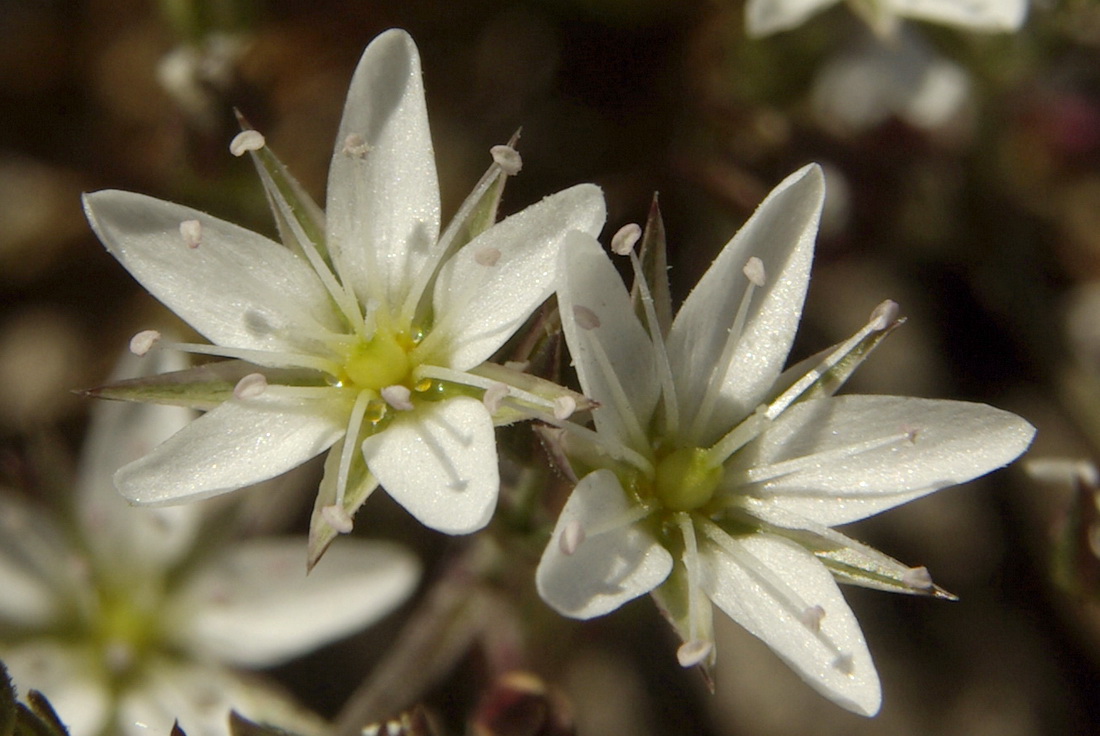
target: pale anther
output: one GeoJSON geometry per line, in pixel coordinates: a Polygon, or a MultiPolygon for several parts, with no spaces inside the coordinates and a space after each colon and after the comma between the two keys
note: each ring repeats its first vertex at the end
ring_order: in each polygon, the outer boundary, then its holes
{"type": "Polygon", "coordinates": [[[891,324],[896,321],[900,309],[898,304],[891,300],[886,300],[877,306],[873,311],[869,320],[869,327],[874,331],[880,331],[887,328],[891,324]]]}
{"type": "Polygon", "coordinates": [[[490,152],[494,161],[507,176],[513,176],[519,173],[522,167],[522,160],[520,155],[513,147],[506,145],[496,145],[490,148],[490,152]]]}
{"type": "Polygon", "coordinates": [[[750,257],[743,268],[743,273],[753,285],[759,288],[764,286],[766,282],[766,273],[763,263],[760,258],[755,256],[750,257]]]}
{"type": "Polygon", "coordinates": [[[641,227],[635,223],[630,223],[620,228],[611,239],[611,250],[616,254],[622,256],[629,255],[633,250],[636,244],[641,237],[642,233],[641,227]]]}
{"type": "Polygon", "coordinates": [[[192,219],[181,222],[179,227],[179,231],[182,238],[187,247],[193,249],[198,248],[202,241],[202,226],[200,222],[192,219]]]}
{"type": "Polygon", "coordinates": [[[474,258],[479,265],[490,267],[495,266],[501,256],[501,251],[496,248],[486,246],[475,251],[474,258]]]}
{"type": "Polygon", "coordinates": [[[554,401],[553,413],[556,419],[560,420],[564,420],[571,416],[576,409],[576,401],[572,396],[565,395],[557,397],[554,401]]]}
{"type": "Polygon", "coordinates": [[[530,365],[530,361],[515,361],[511,360],[505,362],[503,367],[520,372],[525,372],[530,365]]]}
{"type": "Polygon", "coordinates": [[[559,546],[564,555],[573,555],[586,538],[584,528],[578,520],[572,519],[565,524],[559,539],[559,546]]]}
{"type": "Polygon", "coordinates": [[[239,400],[246,400],[258,397],[266,391],[268,384],[266,377],[262,374],[257,372],[248,374],[240,379],[235,386],[233,392],[235,398],[239,400]]]}
{"type": "Polygon", "coordinates": [[[823,607],[819,605],[814,605],[803,610],[799,617],[800,621],[806,628],[815,633],[820,631],[821,622],[825,616],[825,611],[823,607]]]}
{"type": "Polygon", "coordinates": [[[852,675],[854,671],[854,661],[852,655],[848,653],[842,653],[836,657],[832,663],[833,668],[845,675],[852,675]]]}
{"type": "Polygon", "coordinates": [[[129,344],[129,348],[132,353],[138,356],[144,356],[161,337],[161,333],[155,330],[144,330],[134,335],[131,339],[129,344]]]}
{"type": "Polygon", "coordinates": [[[398,411],[411,411],[414,407],[411,401],[411,392],[409,388],[400,384],[386,386],[380,390],[381,397],[389,406],[398,411]]]}
{"type": "Polygon", "coordinates": [[[927,568],[923,566],[909,568],[902,576],[902,582],[909,587],[918,590],[929,590],[933,588],[934,584],[931,576],[927,568]]]}
{"type": "Polygon", "coordinates": [[[685,642],[677,649],[677,660],[680,665],[685,668],[692,667],[701,663],[709,656],[713,649],[713,642],[697,639],[696,640],[685,642]]]}
{"type": "Polygon", "coordinates": [[[585,330],[591,330],[600,327],[601,321],[595,312],[587,307],[580,305],[574,305],[573,310],[576,323],[579,327],[585,330]]]}
{"type": "Polygon", "coordinates": [[[354,133],[348,135],[343,142],[342,153],[349,157],[363,159],[371,149],[362,137],[354,133]]]}
{"type": "Polygon", "coordinates": [[[483,396],[483,403],[486,408],[491,414],[495,414],[500,408],[503,401],[509,394],[509,388],[506,384],[500,383],[495,383],[486,390],[483,396]]]}
{"type": "Polygon", "coordinates": [[[229,147],[230,151],[234,156],[239,157],[248,152],[262,149],[266,143],[264,136],[258,131],[250,129],[241,131],[232,140],[229,147]]]}
{"type": "Polygon", "coordinates": [[[353,522],[351,517],[343,506],[335,505],[328,505],[321,508],[321,514],[324,520],[335,530],[339,533],[344,534],[350,533],[353,528],[353,522]]]}

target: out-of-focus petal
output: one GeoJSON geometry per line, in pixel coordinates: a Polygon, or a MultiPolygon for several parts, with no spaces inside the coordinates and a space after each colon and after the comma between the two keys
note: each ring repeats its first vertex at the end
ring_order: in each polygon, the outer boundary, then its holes
{"type": "Polygon", "coordinates": [[[838,0],[748,0],[745,9],[745,20],[748,36],[759,37],[794,28],[802,24],[808,18],[838,0]]]}
{"type": "Polygon", "coordinates": [[[607,470],[598,470],[588,475],[577,485],[562,511],[536,572],[536,582],[541,598],[560,613],[573,618],[587,619],[603,615],[652,590],[663,582],[672,570],[673,560],[669,553],[648,530],[631,520],[635,505],[626,495],[615,475],[607,470]]]}
{"type": "Polygon", "coordinates": [[[36,641],[10,649],[0,646],[0,657],[4,662],[15,685],[21,693],[33,688],[45,694],[61,720],[68,728],[71,736],[97,736],[104,731],[110,711],[110,696],[104,684],[95,677],[96,668],[103,664],[95,662],[76,649],[45,641],[36,641]]]}
{"type": "Polygon", "coordinates": [[[986,31],[1010,31],[1020,29],[1027,14],[1028,0],[889,0],[897,14],[923,20],[959,26],[968,29],[986,31]]]}

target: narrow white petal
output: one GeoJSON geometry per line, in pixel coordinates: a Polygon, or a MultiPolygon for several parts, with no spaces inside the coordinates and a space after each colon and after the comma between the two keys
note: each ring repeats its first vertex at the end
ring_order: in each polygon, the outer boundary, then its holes
{"type": "Polygon", "coordinates": [[[557,521],[553,535],[542,556],[536,574],[536,582],[541,598],[560,613],[576,619],[588,619],[611,612],[627,602],[652,590],[662,583],[672,570],[673,560],[669,553],[646,528],[629,520],[635,509],[613,472],[599,469],[583,478],[574,490],[557,521]],[[577,528],[582,530],[583,539],[574,546],[577,528]],[[575,538],[563,546],[562,535],[570,535],[575,538]]]}
{"type": "Polygon", "coordinates": [[[481,401],[468,397],[457,397],[436,403],[422,402],[413,412],[397,412],[388,428],[364,440],[362,447],[363,455],[371,472],[390,495],[426,526],[448,534],[465,534],[479,530],[487,524],[495,509],[499,487],[497,457],[492,418],[481,401]]]}
{"type": "Polygon", "coordinates": [[[794,28],[802,24],[808,18],[838,0],[748,0],[745,10],[746,29],[749,36],[758,37],[794,28]]]}
{"type": "Polygon", "coordinates": [[[299,539],[266,539],[249,541],[234,548],[195,575],[179,606],[192,612],[183,624],[188,647],[219,661],[249,667],[264,667],[282,662],[369,626],[404,601],[414,588],[420,575],[417,559],[403,549],[390,543],[348,539],[334,545],[322,560],[307,576],[299,539]]]}
{"type": "Polygon", "coordinates": [[[701,411],[711,409],[702,405],[711,381],[719,381],[720,390],[714,397],[715,406],[700,435],[702,442],[713,441],[716,434],[728,430],[736,420],[750,413],[766,394],[783,368],[798,326],[807,287],[819,217],[824,198],[824,179],[820,167],[811,164],[788,177],[769,194],[753,215],[727,245],[690,294],[674,320],[667,342],[683,416],[690,422],[701,411]],[[743,271],[751,256],[761,259],[767,282],[753,294],[743,329],[729,360],[721,366],[723,353],[749,281],[743,271]]]}
{"type": "Polygon", "coordinates": [[[597,186],[582,184],[552,195],[495,225],[470,242],[448,261],[441,271],[435,286],[433,303],[438,330],[447,330],[442,337],[447,353],[445,365],[460,370],[467,370],[485,361],[522,325],[527,318],[553,291],[559,251],[568,231],[577,230],[595,236],[603,226],[605,211],[603,195],[597,186]]]}
{"type": "Polygon", "coordinates": [[[14,648],[0,647],[0,656],[20,694],[35,689],[45,694],[61,720],[68,728],[71,736],[96,736],[104,732],[110,708],[110,695],[106,689],[106,683],[100,682],[94,675],[101,663],[90,661],[76,649],[44,641],[35,641],[14,648]]]}
{"type": "Polygon", "coordinates": [[[601,405],[593,413],[598,431],[632,448],[630,423],[647,428],[660,394],[653,344],[637,317],[630,296],[619,275],[600,245],[593,237],[573,232],[567,238],[561,252],[559,270],[558,299],[564,332],[584,394],[601,405]]]}
{"type": "Polygon", "coordinates": [[[339,396],[330,401],[265,396],[245,401],[227,401],[199,418],[142,458],[122,468],[115,476],[116,487],[128,501],[144,505],[168,505],[201,499],[267,480],[295,467],[328,449],[344,433],[349,407],[339,396]]]}
{"type": "Polygon", "coordinates": [[[1022,27],[1027,11],[1028,0],[890,0],[889,4],[893,6],[897,14],[923,20],[959,26],[975,30],[988,31],[1011,31],[1022,27]]]}
{"type": "Polygon", "coordinates": [[[310,266],[286,248],[259,235],[193,209],[132,193],[108,190],[84,195],[85,211],[97,235],[112,255],[152,294],[211,341],[221,345],[261,350],[288,351],[299,347],[295,338],[316,333],[319,326],[338,331],[341,325],[326,290],[310,266]],[[202,243],[192,248],[179,233],[181,221],[201,222],[202,243]]]}
{"type": "Polygon", "coordinates": [[[880,709],[881,695],[879,680],[858,623],[829,572],[814,556],[794,543],[775,537],[757,534],[728,540],[753,562],[746,566],[710,540],[702,547],[705,570],[703,584],[714,603],[735,621],[764,642],[809,684],[837,704],[862,715],[874,715],[880,709]],[[792,607],[792,592],[799,604],[797,611],[792,607]]]}
{"type": "Polygon", "coordinates": [[[376,37],[365,50],[351,82],[329,172],[327,204],[328,246],[342,278],[352,285],[362,300],[372,299],[382,304],[400,305],[413,278],[436,253],[440,210],[438,184],[426,109],[418,50],[407,32],[392,29],[376,37]]]}
{"type": "Polygon", "coordinates": [[[727,464],[726,480],[741,479],[765,467],[787,462],[791,472],[765,481],[736,488],[732,492],[747,494],[749,509],[767,520],[769,507],[789,511],[829,526],[858,520],[948,486],[966,482],[1009,463],[1028,448],[1035,429],[1019,416],[981,404],[887,396],[843,396],[807,401],[788,410],[754,442],[737,453],[727,464]],[[800,463],[799,458],[810,458],[810,462],[800,463]]]}
{"type": "Polygon", "coordinates": [[[70,593],[79,593],[79,582],[74,577],[71,549],[65,537],[47,515],[7,494],[0,494],[0,629],[9,625],[31,629],[51,625],[64,613],[62,603],[70,593]]]}
{"type": "MultiPolygon", "coordinates": [[[[138,509],[127,503],[114,487],[113,476],[121,467],[144,456],[195,418],[195,412],[181,407],[122,401],[100,401],[95,403],[77,477],[76,500],[83,538],[99,559],[109,563],[108,568],[126,563],[124,574],[131,574],[135,567],[166,567],[190,549],[201,515],[199,508],[194,506],[159,509],[138,509]]],[[[186,357],[175,351],[157,351],[142,358],[126,354],[111,377],[118,380],[185,369],[187,365],[186,357]]]]}

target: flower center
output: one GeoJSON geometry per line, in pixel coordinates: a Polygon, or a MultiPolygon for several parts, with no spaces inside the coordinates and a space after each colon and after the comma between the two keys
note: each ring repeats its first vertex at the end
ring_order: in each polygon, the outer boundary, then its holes
{"type": "Polygon", "coordinates": [[[344,370],[350,380],[359,388],[379,391],[386,387],[405,383],[412,367],[407,351],[413,347],[412,342],[402,333],[395,333],[379,330],[371,339],[358,345],[351,353],[344,366],[344,370]]]}
{"type": "Polygon", "coordinates": [[[124,593],[111,594],[105,591],[101,594],[99,614],[95,624],[95,638],[100,649],[102,663],[113,678],[125,678],[136,670],[147,653],[157,646],[160,636],[157,611],[159,600],[140,601],[124,593]]]}
{"type": "Polygon", "coordinates": [[[723,477],[723,466],[713,465],[708,461],[706,449],[691,447],[676,450],[662,458],[656,466],[654,486],[656,497],[666,508],[675,511],[693,511],[710,501],[723,477]]]}

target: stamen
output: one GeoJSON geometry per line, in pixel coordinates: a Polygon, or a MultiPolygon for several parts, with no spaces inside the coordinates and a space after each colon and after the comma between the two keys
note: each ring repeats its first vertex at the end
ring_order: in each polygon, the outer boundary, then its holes
{"type": "Polygon", "coordinates": [[[341,153],[351,158],[365,159],[368,153],[372,149],[360,135],[353,133],[347,136],[344,141],[342,146],[341,153]]]}
{"type": "Polygon", "coordinates": [[[351,517],[343,506],[334,504],[322,507],[321,514],[324,519],[333,529],[342,534],[349,534],[353,529],[353,521],[351,517]]]}
{"type": "Polygon", "coordinates": [[[902,576],[902,581],[905,585],[918,590],[927,591],[934,588],[934,582],[929,572],[925,566],[921,566],[908,569],[902,576]]]}
{"type": "Polygon", "coordinates": [[[676,512],[675,519],[683,537],[685,546],[682,558],[686,571],[688,591],[688,642],[696,642],[702,640],[700,629],[700,607],[707,605],[706,600],[699,600],[702,593],[700,583],[700,561],[694,524],[690,515],[685,512],[676,512]]]}
{"type": "Polygon", "coordinates": [[[192,219],[181,222],[179,228],[180,234],[188,248],[193,249],[198,248],[202,241],[202,226],[200,221],[192,219]]]}
{"type": "Polygon", "coordinates": [[[749,483],[760,483],[794,473],[809,467],[821,466],[857,456],[861,454],[885,447],[911,442],[913,435],[912,431],[907,431],[846,446],[838,447],[774,463],[755,466],[746,471],[746,476],[749,483]]]}
{"type": "Polygon", "coordinates": [[[155,330],[144,330],[134,335],[129,342],[129,349],[135,355],[141,357],[147,354],[150,349],[161,339],[161,333],[155,330]]]}
{"type": "Polygon", "coordinates": [[[411,401],[411,390],[404,385],[396,384],[384,387],[380,391],[382,399],[392,408],[399,411],[410,411],[415,408],[411,401]]]}
{"type": "MultiPolygon", "coordinates": [[[[414,379],[418,381],[425,378],[438,380],[482,389],[487,391],[500,384],[499,381],[444,367],[425,364],[421,364],[414,370],[414,379]]],[[[507,398],[518,400],[550,410],[554,410],[555,404],[550,400],[513,386],[509,386],[507,398]]]]}
{"type": "Polygon", "coordinates": [[[630,400],[599,339],[594,338],[586,341],[587,346],[592,350],[610,392],[615,411],[635,446],[648,446],[650,443],[630,400]]]}
{"type": "Polygon", "coordinates": [[[580,438],[582,442],[593,446],[604,452],[610,457],[628,464],[640,471],[648,478],[654,477],[655,471],[653,464],[648,458],[626,445],[613,439],[609,433],[600,433],[572,422],[558,419],[554,415],[539,411],[538,409],[524,407],[526,411],[532,419],[536,419],[580,438]]]}
{"type": "Polygon", "coordinates": [[[183,343],[165,343],[161,347],[196,354],[238,359],[264,366],[279,367],[297,367],[317,370],[336,377],[340,374],[341,368],[337,363],[320,357],[279,351],[269,351],[205,344],[183,343]]]}
{"type": "Polygon", "coordinates": [[[622,256],[626,256],[632,253],[635,245],[640,239],[642,235],[641,227],[635,223],[630,223],[620,228],[611,239],[611,250],[616,254],[622,256]]]}
{"type": "Polygon", "coordinates": [[[235,398],[239,400],[246,400],[258,397],[264,393],[268,387],[266,376],[259,372],[249,374],[241,378],[234,387],[233,393],[235,398]]]}
{"type": "Polygon", "coordinates": [[[522,160],[520,155],[516,149],[508,145],[495,145],[491,147],[490,152],[494,161],[501,169],[506,176],[514,176],[519,173],[522,167],[522,160]]]}
{"type": "Polygon", "coordinates": [[[560,420],[568,419],[576,410],[576,401],[572,396],[564,395],[555,399],[553,413],[555,417],[560,420]]]}
{"type": "Polygon", "coordinates": [[[587,537],[584,528],[578,520],[572,519],[566,523],[559,538],[559,547],[563,554],[572,556],[587,537]]]}
{"type": "Polygon", "coordinates": [[[712,642],[699,639],[695,639],[683,643],[677,650],[677,659],[680,666],[686,669],[698,665],[708,658],[715,647],[712,642]]]}
{"type": "Polygon", "coordinates": [[[582,305],[574,305],[573,310],[575,322],[582,329],[588,331],[596,329],[601,326],[601,322],[597,314],[589,308],[582,305]]]}
{"type": "Polygon", "coordinates": [[[266,142],[264,137],[259,131],[250,129],[241,131],[232,140],[229,147],[231,154],[236,157],[242,156],[247,152],[260,150],[265,146],[266,142]]]}
{"type": "MultiPolygon", "coordinates": [[[[665,433],[669,436],[676,436],[679,432],[680,424],[679,405],[668,352],[654,306],[654,301],[639,258],[633,250],[633,241],[628,252],[646,319],[647,327],[654,349],[656,366],[662,389],[661,397],[665,412],[665,433]]],[[[641,232],[639,227],[638,232],[639,238],[641,232]]]]}
{"type": "Polygon", "coordinates": [[[482,399],[483,403],[490,414],[494,414],[498,412],[504,399],[509,395],[509,387],[503,383],[497,383],[487,388],[482,399]]]}
{"type": "Polygon", "coordinates": [[[760,435],[767,421],[765,406],[760,406],[752,415],[741,422],[707,451],[707,462],[716,467],[724,464],[733,454],[760,435]]]}
{"type": "Polygon", "coordinates": [[[885,300],[874,309],[869,320],[869,325],[873,331],[880,331],[885,329],[896,320],[900,309],[898,304],[892,300],[885,300]]]}
{"type": "Polygon", "coordinates": [[[363,390],[357,396],[349,416],[338,469],[335,505],[343,511],[351,463],[353,458],[358,450],[358,439],[367,407],[373,397],[373,391],[363,390]]]}
{"type": "Polygon", "coordinates": [[[486,246],[478,249],[474,255],[474,260],[480,265],[487,267],[495,266],[501,257],[501,251],[493,247],[486,246]]]}
{"type": "Polygon", "coordinates": [[[733,355],[739,342],[749,315],[752,298],[756,290],[766,282],[763,262],[755,256],[746,261],[743,272],[749,282],[743,296],[733,323],[730,328],[720,358],[710,372],[706,390],[690,429],[689,435],[693,445],[697,442],[718,403],[718,395],[725,381],[733,355]]]}

